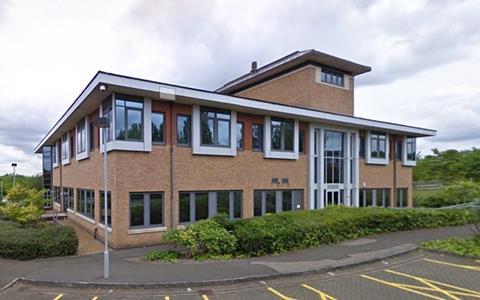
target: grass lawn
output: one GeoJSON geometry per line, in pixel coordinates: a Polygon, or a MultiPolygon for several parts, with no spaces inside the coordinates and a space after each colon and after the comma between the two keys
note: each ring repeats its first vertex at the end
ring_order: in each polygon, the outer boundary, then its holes
{"type": "Polygon", "coordinates": [[[423,248],[428,249],[440,251],[465,256],[480,257],[480,236],[475,238],[465,239],[452,238],[443,240],[437,240],[426,242],[422,244],[423,248]]]}
{"type": "Polygon", "coordinates": [[[413,198],[413,205],[416,207],[427,207],[431,206],[432,199],[439,198],[442,191],[442,187],[438,189],[419,189],[421,190],[414,189],[412,194],[413,198]]]}

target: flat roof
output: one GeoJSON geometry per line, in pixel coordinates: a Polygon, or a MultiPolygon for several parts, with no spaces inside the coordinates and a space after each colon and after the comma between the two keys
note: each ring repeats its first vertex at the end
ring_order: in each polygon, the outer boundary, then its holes
{"type": "Polygon", "coordinates": [[[59,139],[66,131],[71,129],[80,119],[96,110],[104,98],[97,87],[101,84],[105,84],[109,89],[136,92],[151,95],[155,95],[159,98],[165,98],[165,94],[168,100],[180,103],[190,103],[204,105],[214,105],[260,114],[267,114],[290,117],[310,122],[325,123],[371,130],[381,130],[418,137],[431,136],[437,135],[435,130],[351,116],[339,114],[301,107],[242,97],[232,96],[210,91],[194,88],[170,84],[111,73],[99,71],[61,117],[42,139],[34,149],[35,153],[41,153],[42,146],[51,144],[59,139]],[[88,106],[88,97],[98,102],[88,106]],[[61,130],[64,123],[71,127],[61,130]]]}
{"type": "Polygon", "coordinates": [[[262,82],[280,75],[287,71],[303,65],[309,62],[313,64],[322,65],[342,71],[354,76],[362,74],[371,71],[371,67],[363,65],[344,59],[312,49],[307,49],[309,50],[296,51],[270,63],[259,68],[255,71],[247,73],[237,78],[226,83],[215,91],[227,94],[233,94],[262,82]]]}

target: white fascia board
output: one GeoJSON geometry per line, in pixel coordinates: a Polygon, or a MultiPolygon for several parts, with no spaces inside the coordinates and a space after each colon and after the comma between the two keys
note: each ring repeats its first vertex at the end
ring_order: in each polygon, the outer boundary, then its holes
{"type": "Polygon", "coordinates": [[[80,105],[99,83],[121,86],[136,89],[161,93],[161,91],[168,90],[172,91],[177,96],[182,96],[197,99],[214,104],[224,104],[263,111],[266,113],[280,113],[290,115],[292,118],[297,117],[314,119],[319,122],[328,121],[350,126],[373,129],[399,132],[414,136],[435,136],[437,131],[428,129],[413,127],[405,125],[384,122],[331,113],[267,102],[220,94],[212,92],[177,86],[118,75],[100,72],[98,73],[67,111],[35,148],[35,152],[38,152],[44,144],[50,137],[80,105]]]}

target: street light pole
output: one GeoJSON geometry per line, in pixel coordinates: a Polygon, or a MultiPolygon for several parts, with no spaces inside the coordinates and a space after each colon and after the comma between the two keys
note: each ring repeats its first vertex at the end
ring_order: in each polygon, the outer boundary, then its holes
{"type": "Polygon", "coordinates": [[[11,165],[13,168],[13,186],[15,186],[16,182],[16,171],[17,163],[12,163],[11,165]]]}
{"type": "Polygon", "coordinates": [[[104,237],[104,278],[107,279],[109,278],[109,260],[108,237],[108,220],[107,216],[108,212],[108,175],[107,152],[107,144],[106,146],[107,138],[107,129],[109,126],[110,119],[103,117],[98,117],[95,121],[95,126],[101,129],[103,134],[103,138],[104,164],[103,168],[104,176],[104,237]]]}

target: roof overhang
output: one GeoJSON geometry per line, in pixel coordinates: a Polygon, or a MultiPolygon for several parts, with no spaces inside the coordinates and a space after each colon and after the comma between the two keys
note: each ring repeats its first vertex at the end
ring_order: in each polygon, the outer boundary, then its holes
{"type": "Polygon", "coordinates": [[[104,99],[112,92],[127,93],[157,99],[168,100],[178,103],[208,105],[241,111],[247,113],[295,118],[302,121],[323,123],[368,130],[379,130],[416,137],[436,136],[435,130],[373,120],[303,108],[246,98],[226,95],[214,92],[174,85],[99,71],[73,103],[34,149],[35,153],[41,153],[43,145],[51,145],[77,124],[82,118],[98,109],[104,99]],[[102,91],[98,88],[100,84],[105,84],[108,90],[102,91]]]}
{"type": "Polygon", "coordinates": [[[310,64],[334,68],[354,76],[362,74],[371,71],[371,67],[363,65],[318,51],[314,50],[307,50],[303,51],[298,51],[288,55],[278,60],[259,68],[257,71],[248,73],[237,78],[227,83],[215,91],[227,94],[233,94],[267,80],[271,79],[289,72],[290,71],[310,63],[310,64]]]}

